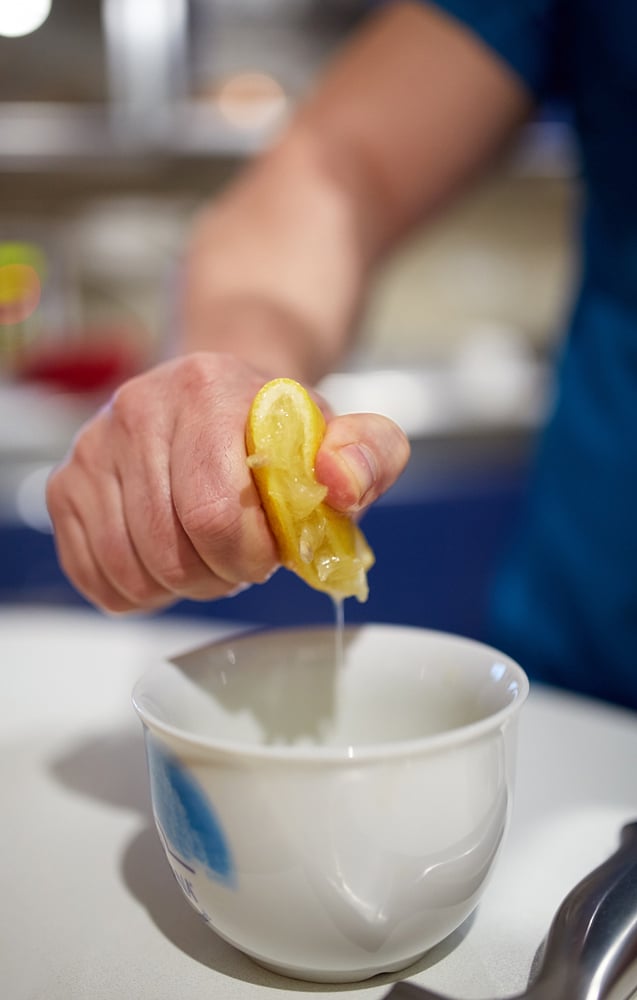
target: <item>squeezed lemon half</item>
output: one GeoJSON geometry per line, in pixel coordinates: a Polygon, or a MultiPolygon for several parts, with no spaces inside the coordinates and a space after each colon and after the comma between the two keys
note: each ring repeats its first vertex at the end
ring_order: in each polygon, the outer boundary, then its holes
{"type": "Polygon", "coordinates": [[[316,455],[325,432],[325,420],[320,410],[303,386],[290,378],[278,378],[264,385],[253,400],[247,423],[246,440],[249,464],[271,529],[276,539],[282,564],[298,575],[313,588],[327,593],[336,600],[355,595],[360,602],[368,597],[367,570],[374,564],[374,555],[360,529],[348,516],[336,511],[325,502],[327,488],[316,481],[314,466],[316,455]]]}

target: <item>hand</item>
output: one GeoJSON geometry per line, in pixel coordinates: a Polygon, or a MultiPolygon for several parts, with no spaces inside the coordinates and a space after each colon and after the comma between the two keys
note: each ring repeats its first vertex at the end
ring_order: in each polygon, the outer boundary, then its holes
{"type": "Polygon", "coordinates": [[[252,399],[267,377],[229,356],[200,353],[162,364],[122,385],[113,398],[80,433],[67,460],[50,478],[46,494],[61,566],[77,589],[98,606],[112,612],[160,608],[180,598],[207,600],[228,594],[243,582],[264,580],[277,565],[277,552],[245,459],[244,434],[246,416],[252,399]]]}
{"type": "MultiPolygon", "coordinates": [[[[61,566],[77,589],[100,608],[112,612],[158,609],[182,598],[208,600],[231,594],[240,584],[264,581],[278,565],[277,551],[246,461],[244,438],[246,418],[254,395],[267,379],[264,374],[230,356],[200,352],[163,364],[121,386],[109,404],[79,433],[69,457],[48,481],[47,496],[61,566]]],[[[397,426],[376,415],[359,415],[332,419],[316,465],[329,489],[329,500],[341,509],[361,510],[398,476],[409,450],[397,426]]]]}

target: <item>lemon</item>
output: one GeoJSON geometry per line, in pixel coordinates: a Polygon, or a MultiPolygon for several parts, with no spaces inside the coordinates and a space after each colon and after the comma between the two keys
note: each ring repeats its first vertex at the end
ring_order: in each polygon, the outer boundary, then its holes
{"type": "Polygon", "coordinates": [[[374,562],[374,556],[362,532],[348,516],[333,509],[325,501],[327,488],[316,481],[314,468],[315,458],[325,432],[325,421],[320,410],[303,386],[291,379],[279,378],[265,384],[254,398],[247,422],[246,437],[248,460],[270,527],[276,539],[282,564],[298,575],[313,588],[325,592],[337,601],[352,595],[365,602],[368,595],[367,571],[374,562]]]}

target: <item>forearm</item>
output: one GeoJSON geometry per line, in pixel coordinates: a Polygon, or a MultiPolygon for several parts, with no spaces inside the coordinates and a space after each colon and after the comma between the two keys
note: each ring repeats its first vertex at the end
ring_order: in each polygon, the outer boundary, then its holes
{"type": "Polygon", "coordinates": [[[229,350],[258,365],[312,381],[329,369],[342,353],[355,320],[372,258],[370,243],[365,234],[357,232],[349,194],[324,168],[319,140],[297,120],[279,144],[252,164],[227,192],[204,212],[195,229],[185,274],[184,323],[187,349],[229,350]]]}
{"type": "Polygon", "coordinates": [[[313,381],[332,367],[345,350],[373,268],[409,227],[433,214],[492,159],[530,108],[529,97],[514,75],[461,26],[421,4],[398,3],[381,12],[344,50],[309,100],[302,106],[278,145],[260,157],[204,216],[197,229],[187,267],[184,324],[186,349],[229,350],[266,369],[313,381]]]}

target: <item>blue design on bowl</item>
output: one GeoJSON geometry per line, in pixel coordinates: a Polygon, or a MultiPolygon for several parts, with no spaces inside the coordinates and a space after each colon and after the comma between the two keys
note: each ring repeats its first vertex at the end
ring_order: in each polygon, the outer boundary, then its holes
{"type": "Polygon", "coordinates": [[[175,755],[169,753],[146,731],[146,748],[154,813],[172,858],[192,873],[197,870],[193,867],[197,862],[204,866],[211,875],[229,886],[236,882],[236,873],[231,853],[219,822],[207,797],[196,781],[175,755]]]}

